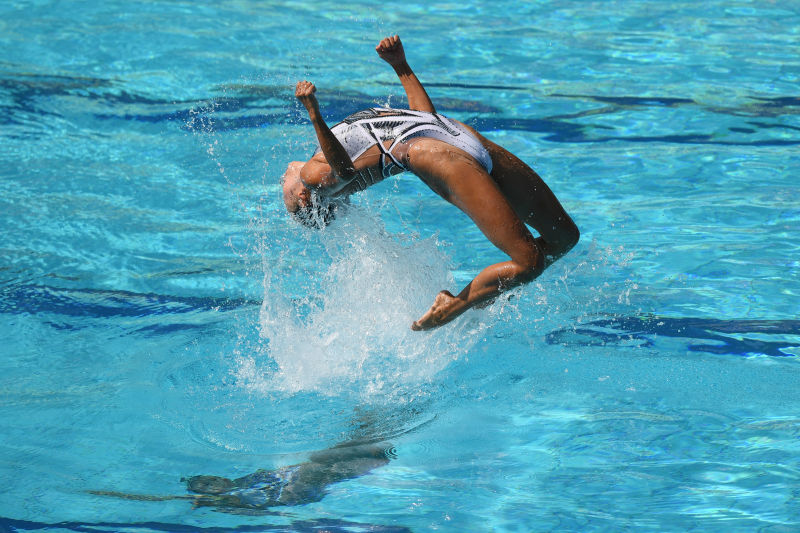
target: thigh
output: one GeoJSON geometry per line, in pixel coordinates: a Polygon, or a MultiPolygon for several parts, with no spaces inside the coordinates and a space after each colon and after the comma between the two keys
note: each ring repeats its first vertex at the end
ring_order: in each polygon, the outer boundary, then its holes
{"type": "Polygon", "coordinates": [[[489,140],[469,126],[463,125],[479,139],[491,155],[493,165],[491,176],[506,197],[519,217],[538,232],[547,242],[563,241],[566,233],[573,233],[574,223],[566,212],[553,192],[536,172],[516,156],[501,146],[489,140]]]}
{"type": "Polygon", "coordinates": [[[490,241],[514,260],[527,262],[536,260],[537,248],[533,237],[495,181],[475,159],[464,151],[438,140],[426,138],[418,138],[409,149],[407,159],[410,169],[436,192],[467,214],[490,241]]]}

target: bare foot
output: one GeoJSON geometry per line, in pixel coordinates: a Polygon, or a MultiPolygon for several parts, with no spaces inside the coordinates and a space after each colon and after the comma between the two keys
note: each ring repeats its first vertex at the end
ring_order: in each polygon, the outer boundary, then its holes
{"type": "Polygon", "coordinates": [[[453,304],[455,303],[456,297],[452,295],[449,291],[444,290],[438,293],[431,308],[418,320],[412,324],[411,329],[417,331],[435,328],[448,322],[458,315],[454,312],[453,304]]]}

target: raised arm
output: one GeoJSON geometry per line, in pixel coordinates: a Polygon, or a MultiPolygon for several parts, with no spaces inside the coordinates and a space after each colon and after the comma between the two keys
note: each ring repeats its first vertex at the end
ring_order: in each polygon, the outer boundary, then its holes
{"type": "Polygon", "coordinates": [[[394,36],[385,38],[376,46],[376,51],[380,57],[392,66],[401,82],[408,98],[409,108],[413,110],[435,113],[435,109],[427,93],[407,62],[402,44],[398,35],[394,36]]]}
{"type": "Polygon", "coordinates": [[[353,162],[345,149],[332,132],[321,116],[317,99],[314,94],[317,88],[309,81],[301,81],[297,83],[295,95],[308,111],[309,117],[315,129],[321,150],[331,169],[333,176],[323,177],[320,183],[306,183],[313,187],[330,187],[341,182],[346,182],[352,179],[356,172],[353,162]]]}

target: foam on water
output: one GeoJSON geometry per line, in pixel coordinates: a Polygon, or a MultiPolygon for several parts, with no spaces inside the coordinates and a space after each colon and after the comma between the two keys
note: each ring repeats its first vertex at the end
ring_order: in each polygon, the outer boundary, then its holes
{"type": "Polygon", "coordinates": [[[259,328],[266,348],[256,357],[243,358],[237,374],[246,387],[259,391],[281,391],[289,393],[312,390],[328,394],[356,393],[367,398],[391,394],[396,399],[403,397],[420,384],[430,380],[451,361],[465,354],[478,339],[483,326],[463,317],[447,327],[428,332],[413,332],[410,324],[425,311],[439,290],[453,287],[449,257],[438,249],[437,238],[415,239],[387,234],[378,216],[365,208],[351,207],[345,219],[338,221],[318,234],[326,257],[312,260],[301,288],[307,295],[290,299],[272,279],[271,272],[266,272],[259,328]]]}

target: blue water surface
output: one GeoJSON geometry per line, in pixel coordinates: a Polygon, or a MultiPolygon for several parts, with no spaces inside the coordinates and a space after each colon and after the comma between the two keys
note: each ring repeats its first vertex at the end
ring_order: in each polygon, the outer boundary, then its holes
{"type": "Polygon", "coordinates": [[[4,1],[0,13],[0,531],[667,531],[786,532],[800,529],[800,184],[800,2],[734,1],[382,2],[92,2],[4,1]],[[470,124],[526,161],[543,176],[582,230],[580,245],[533,282],[430,333],[409,330],[440,289],[457,290],[486,265],[504,258],[464,215],[411,175],[397,176],[353,198],[349,211],[322,232],[303,228],[284,215],[278,183],[288,161],[309,157],[315,135],[291,91],[299,78],[316,82],[323,114],[332,123],[363,107],[406,103],[393,72],[373,52],[379,38],[398,32],[410,60],[441,112],[470,124]],[[296,505],[259,509],[196,504],[182,479],[197,475],[234,477],[307,462],[320,450],[351,443],[377,443],[389,450],[387,463],[335,484],[296,505]]]}

